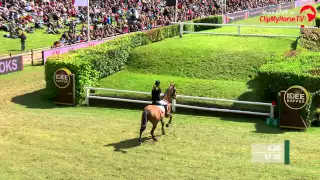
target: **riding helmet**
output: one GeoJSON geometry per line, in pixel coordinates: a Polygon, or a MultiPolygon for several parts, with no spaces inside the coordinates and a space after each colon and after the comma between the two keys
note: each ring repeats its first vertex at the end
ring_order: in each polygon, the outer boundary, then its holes
{"type": "Polygon", "coordinates": [[[160,81],[158,79],[156,82],[155,80],[155,85],[158,86],[160,85],[160,81]]]}

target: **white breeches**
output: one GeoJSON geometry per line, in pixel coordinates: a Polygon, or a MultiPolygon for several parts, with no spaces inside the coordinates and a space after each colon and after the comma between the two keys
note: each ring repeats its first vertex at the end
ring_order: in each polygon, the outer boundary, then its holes
{"type": "Polygon", "coordinates": [[[166,102],[162,100],[160,101],[158,101],[156,102],[162,105],[168,105],[167,102],[166,102]]]}

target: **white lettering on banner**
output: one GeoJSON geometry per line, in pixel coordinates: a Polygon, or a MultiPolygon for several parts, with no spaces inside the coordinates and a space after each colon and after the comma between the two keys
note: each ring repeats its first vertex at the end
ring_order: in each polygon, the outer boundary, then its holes
{"type": "Polygon", "coordinates": [[[288,10],[287,9],[285,10],[278,9],[277,11],[263,11],[262,13],[263,15],[270,14],[268,15],[275,14],[277,15],[282,14],[289,14],[288,10]]]}
{"type": "Polygon", "coordinates": [[[12,71],[16,71],[18,69],[17,60],[14,59],[12,60],[0,62],[0,73],[3,73],[12,71]]]}
{"type": "Polygon", "coordinates": [[[17,60],[13,60],[12,63],[12,68],[13,70],[17,70],[18,66],[17,65],[17,60]]]}
{"type": "Polygon", "coordinates": [[[0,62],[0,73],[4,73],[6,69],[5,64],[4,62],[0,62]]]}
{"type": "Polygon", "coordinates": [[[64,75],[56,74],[56,82],[63,83],[68,83],[69,82],[68,79],[68,75],[64,75]]]}
{"type": "Polygon", "coordinates": [[[6,62],[6,70],[8,71],[12,71],[11,66],[11,60],[7,61],[6,62]]]}
{"type": "Polygon", "coordinates": [[[303,94],[292,93],[288,93],[287,96],[287,102],[294,102],[298,103],[302,104],[300,103],[305,103],[305,95],[303,94]]]}

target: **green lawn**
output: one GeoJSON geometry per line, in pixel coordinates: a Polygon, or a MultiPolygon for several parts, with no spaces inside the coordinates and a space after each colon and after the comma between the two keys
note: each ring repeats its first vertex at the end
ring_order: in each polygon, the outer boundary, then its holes
{"type": "Polygon", "coordinates": [[[265,63],[267,58],[276,53],[285,53],[290,51],[296,39],[265,38],[259,37],[243,37],[221,36],[190,34],[181,38],[177,37],[163,40],[162,42],[153,43],[133,49],[130,54],[128,70],[141,73],[160,74],[207,79],[220,79],[247,80],[255,76],[257,70],[261,65],[265,63]]]}
{"type": "MultiPolygon", "coordinates": [[[[58,41],[61,36],[62,35],[45,34],[45,29],[37,29],[35,33],[34,34],[30,34],[26,33],[27,38],[26,45],[26,51],[33,49],[43,48],[45,47],[49,47],[53,45],[54,41],[58,41]]],[[[2,31],[0,31],[0,55],[12,53],[13,54],[17,54],[21,53],[21,47],[20,38],[16,39],[6,38],[2,36],[9,33],[2,31]]],[[[60,30],[60,32],[64,32],[62,31],[60,30]]]]}
{"type": "MultiPolygon", "coordinates": [[[[27,67],[24,71],[1,76],[0,81],[0,145],[0,179],[135,179],[139,180],[154,177],[158,179],[258,179],[289,179],[317,179],[320,166],[318,148],[320,129],[312,128],[305,132],[286,132],[264,125],[263,119],[253,119],[227,116],[217,117],[175,114],[171,128],[166,128],[167,135],[158,137],[159,141],[155,143],[150,139],[149,131],[151,130],[150,123],[143,136],[145,141],[143,146],[137,146],[137,140],[142,110],[118,109],[86,107],[58,107],[42,99],[44,85],[44,67],[27,67]],[[280,143],[287,139],[291,141],[291,165],[275,164],[259,164],[251,162],[251,143],[280,143]]],[[[160,124],[154,133],[159,136],[161,132],[160,124]]]]}

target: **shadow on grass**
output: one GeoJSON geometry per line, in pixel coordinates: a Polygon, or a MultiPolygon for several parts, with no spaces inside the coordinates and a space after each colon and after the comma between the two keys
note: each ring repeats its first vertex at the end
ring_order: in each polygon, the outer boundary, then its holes
{"type": "Polygon", "coordinates": [[[281,129],[277,127],[267,126],[269,125],[264,124],[264,122],[257,122],[255,126],[256,131],[252,131],[256,133],[267,134],[282,134],[286,132],[296,132],[295,130],[285,129],[281,129]]]}
{"type": "MultiPolygon", "coordinates": [[[[140,146],[139,139],[140,138],[133,138],[135,139],[130,139],[122,141],[115,143],[108,144],[103,146],[105,147],[112,146],[114,147],[114,151],[118,152],[127,153],[127,149],[134,148],[140,146]]],[[[143,143],[148,140],[153,139],[150,137],[143,137],[141,138],[142,142],[143,143]]],[[[156,137],[160,135],[155,135],[156,137]]]]}
{"type": "Polygon", "coordinates": [[[13,52],[19,52],[24,53],[20,50],[22,49],[10,49],[6,51],[13,52]]]}
{"type": "Polygon", "coordinates": [[[17,96],[12,98],[11,101],[11,102],[24,106],[26,106],[26,108],[45,109],[57,108],[61,106],[59,106],[54,104],[54,103],[50,101],[45,98],[45,89],[41,89],[33,92],[17,96]]]}

